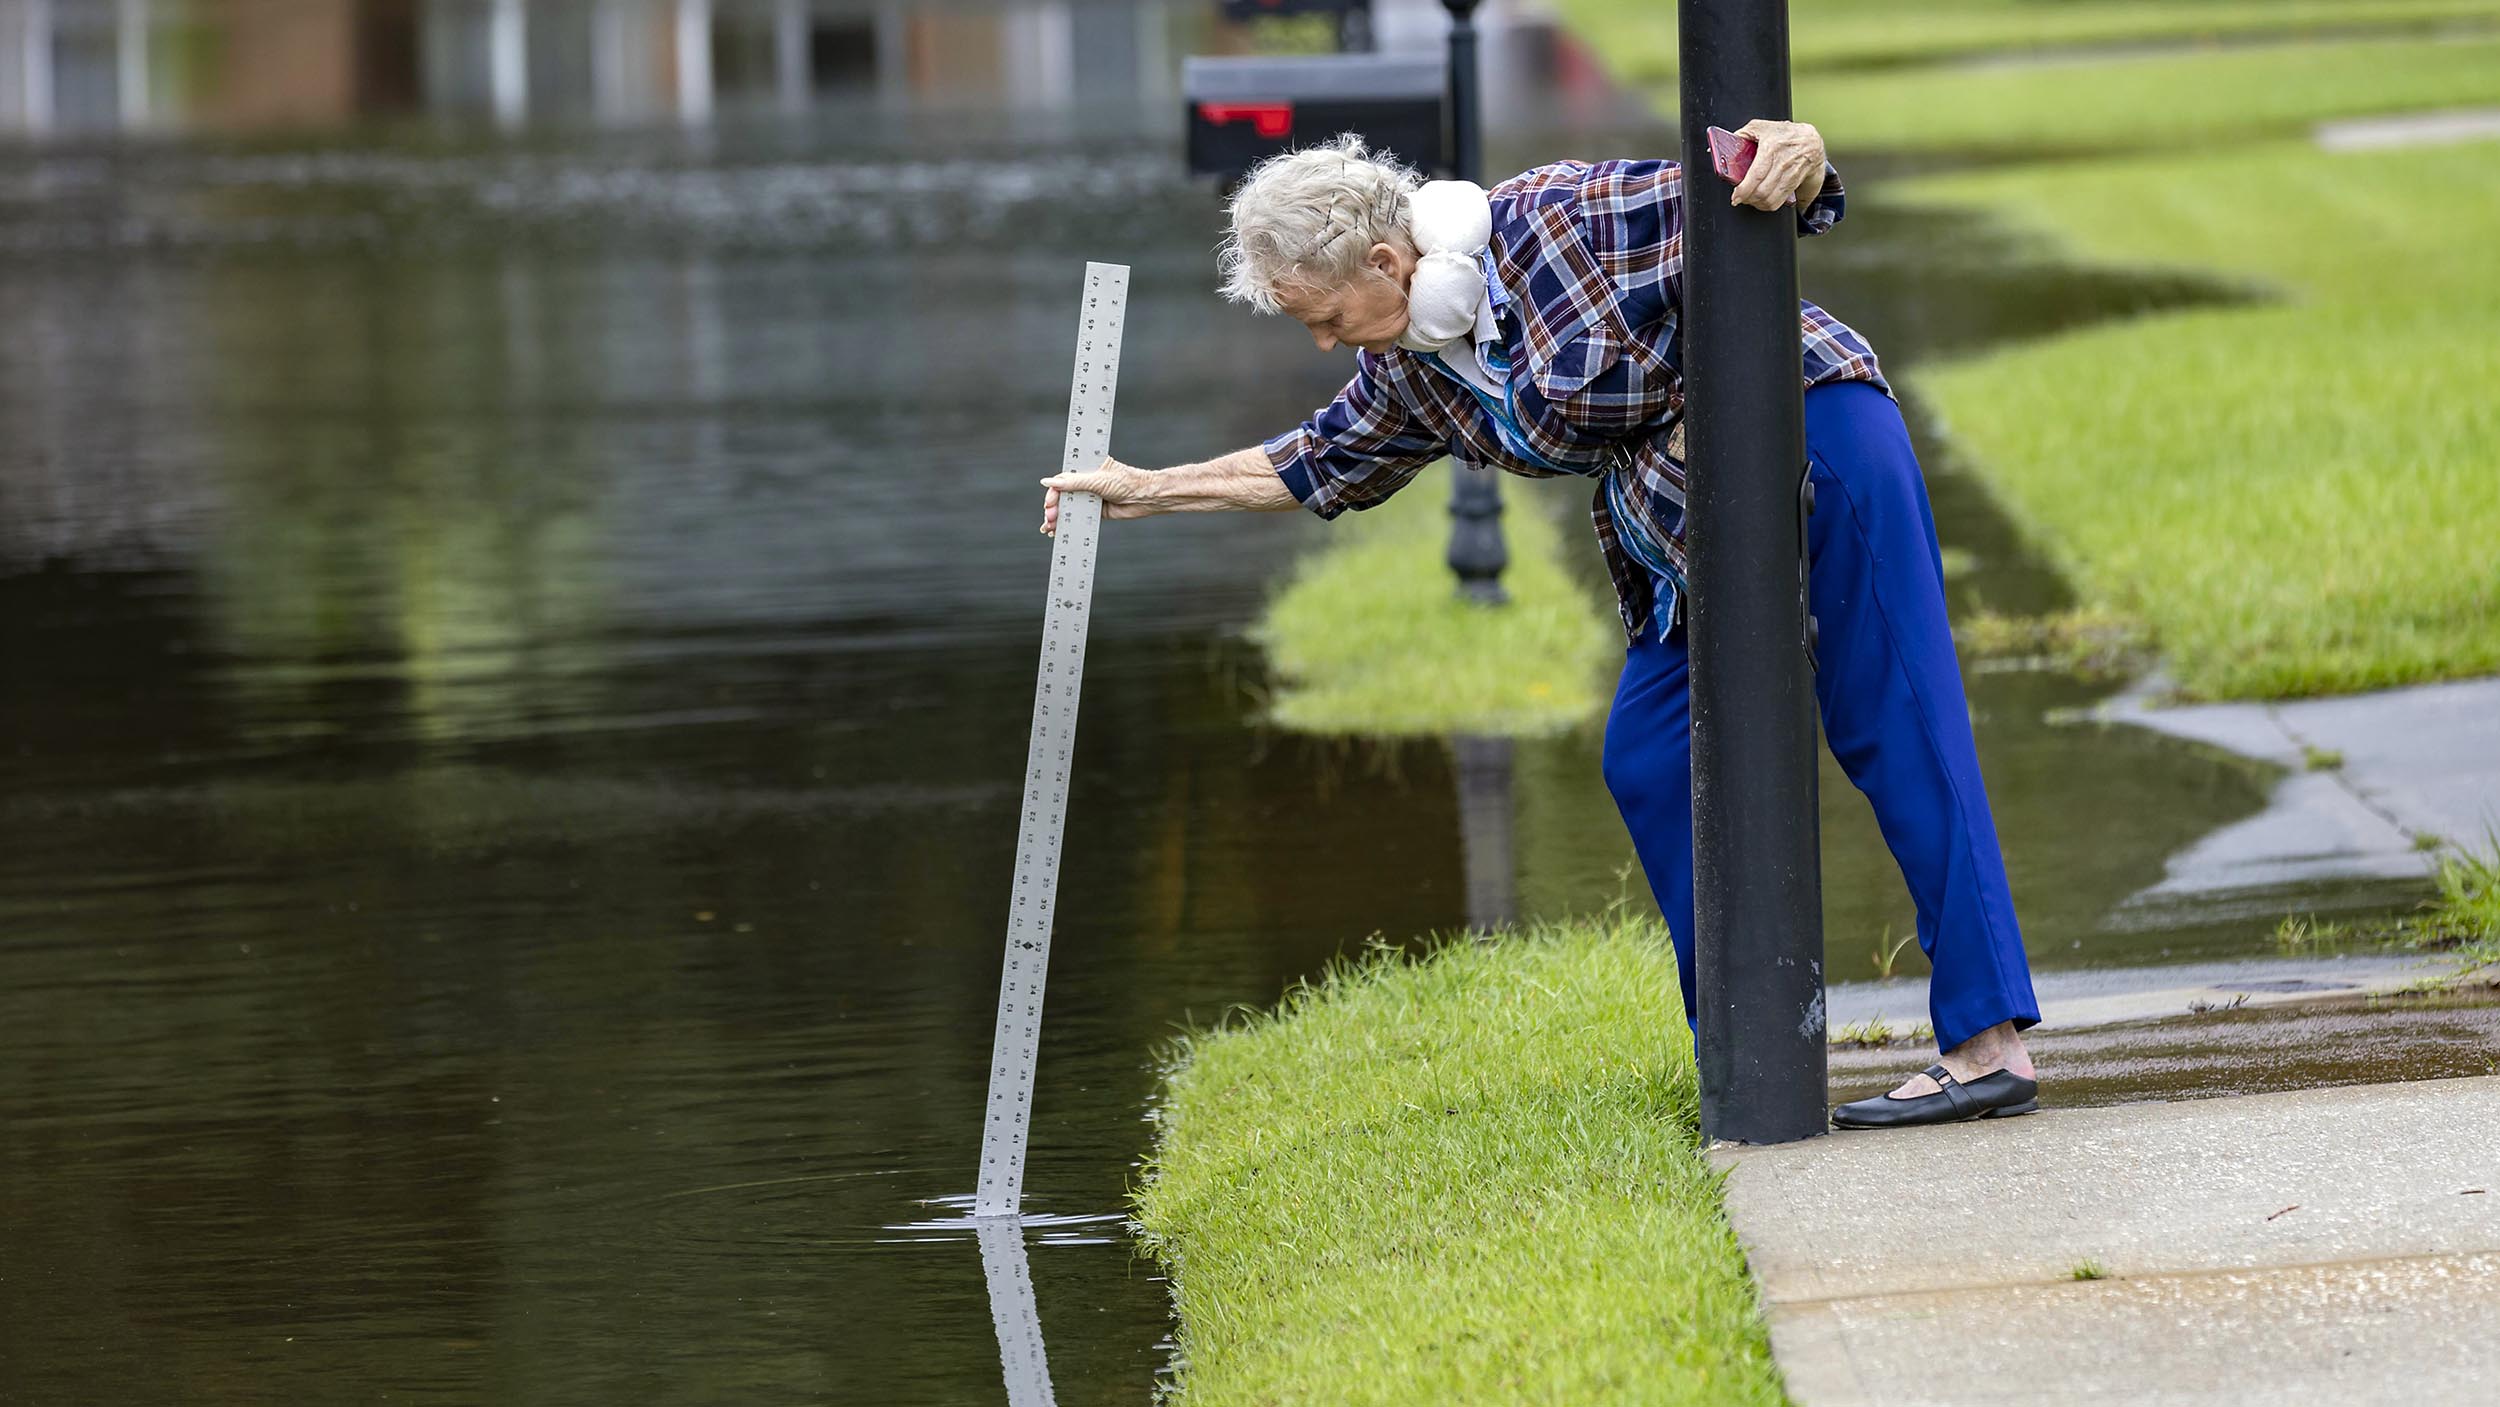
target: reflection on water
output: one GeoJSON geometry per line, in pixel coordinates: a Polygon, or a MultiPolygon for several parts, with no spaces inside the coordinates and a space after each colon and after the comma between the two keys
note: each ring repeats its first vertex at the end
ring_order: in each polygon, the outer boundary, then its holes
{"type": "MultiPolygon", "coordinates": [[[[691,139],[668,124],[618,134],[419,130],[107,145],[65,130],[0,162],[0,799],[0,1297],[9,1393],[32,1401],[327,1400],[376,1392],[467,1400],[996,1401],[1002,1381],[977,1247],[942,1201],[971,1187],[1046,545],[1030,524],[1064,417],[1070,314],[1086,258],[1131,262],[1137,361],[1123,386],[1122,451],[1167,460],[1271,433],[1325,396],[1333,369],[1275,326],[1211,345],[1214,203],[1139,120],[1103,132],[972,117],[861,123],[827,110],[691,139]]],[[[1116,1233],[1158,1042],[1183,1024],[1274,993],[1369,933],[1441,926],[1461,893],[1450,801],[1379,775],[1341,777],[1328,816],[1384,840],[1356,857],[1310,826],[1311,762],[1248,732],[1237,626],[1311,529],[1282,516],[1131,535],[1106,557],[1029,1182],[1030,1204],[1067,1223],[1034,1233],[1039,1312],[1066,1401],[1138,1401],[1165,1362],[1167,1297],[1116,1233]]]]}
{"type": "Polygon", "coordinates": [[[1467,928],[1481,932],[1515,922],[1519,916],[1516,888],[1517,861],[1512,822],[1517,808],[1514,767],[1517,744],[1510,738],[1495,736],[1462,736],[1451,739],[1467,897],[1467,928]]]}
{"type": "MultiPolygon", "coordinates": [[[[1047,4],[1008,9],[616,3],[1,2],[0,161],[0,910],[0,1303],[8,1391],[32,1401],[280,1400],[427,1394],[460,1401],[995,1402],[995,1304],[954,1204],[972,1185],[1046,556],[1032,493],[1064,426],[1069,317],[1086,259],[1134,269],[1117,453],[1162,464],[1250,443],[1305,415],[1345,374],[1290,327],[1225,310],[1211,292],[1216,203],[1184,179],[1161,78],[1187,49],[1234,43],[1204,6],[1047,4]],[[689,14],[709,27],[708,95],[683,69],[689,14]]],[[[1259,666],[1237,635],[1314,525],[1267,514],[1122,525],[1102,556],[1028,1179],[1034,1308],[1059,1397],[1138,1402],[1168,1354],[1165,1288],[1115,1232],[1165,1036],[1278,992],[1364,940],[1603,907],[1630,852],[1599,779],[1596,731],[1517,747],[1500,769],[1445,746],[1345,752],[1263,734],[1252,716],[1259,666]]],[[[2262,775],[2161,738],[2039,727],[2080,690],[2040,676],[1989,676],[1973,699],[2028,932],[2043,961],[2089,962],[2250,945],[2254,928],[2104,934],[2102,917],[2198,830],[2256,807],[2262,775]]],[[[1808,263],[1807,284],[1913,371],[1918,356],[2195,290],[2020,270],[1949,227],[1864,206],[1808,263]]],[[[1667,148],[1661,133],[1541,127],[1521,92],[1563,122],[1621,110],[1547,28],[1497,33],[1497,163],[1667,148]]],[[[1824,783],[1834,969],[1846,974],[1908,907],[1854,792],[1824,783]]],[[[1982,559],[1965,591],[2025,609],[2059,590],[1920,424],[1945,535],[1982,559]]],[[[1414,43],[1436,7],[1379,6],[1382,43],[1414,43]]],[[[1585,508],[1522,486],[1513,507],[1585,508]]]]}
{"type": "Polygon", "coordinates": [[[976,1231],[1000,1355],[1007,1400],[1011,1407],[1054,1407],[1055,1400],[1021,1225],[1008,1218],[983,1218],[976,1231]]]}

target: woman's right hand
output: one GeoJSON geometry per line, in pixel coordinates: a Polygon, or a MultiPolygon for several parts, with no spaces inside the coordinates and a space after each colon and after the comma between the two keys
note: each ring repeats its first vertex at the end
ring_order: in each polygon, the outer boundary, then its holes
{"type": "Polygon", "coordinates": [[[1040,481],[1046,492],[1040,532],[1054,534],[1057,521],[1061,492],[1093,493],[1103,500],[1105,516],[1114,520],[1143,517],[1158,511],[1152,502],[1154,486],[1150,472],[1108,458],[1094,470],[1067,472],[1040,481]]]}
{"type": "Polygon", "coordinates": [[[1731,203],[1768,211],[1793,203],[1801,210],[1818,198],[1826,178],[1825,146],[1818,130],[1809,123],[1756,119],[1739,128],[1736,135],[1755,139],[1758,149],[1745,178],[1731,193],[1731,203]]]}

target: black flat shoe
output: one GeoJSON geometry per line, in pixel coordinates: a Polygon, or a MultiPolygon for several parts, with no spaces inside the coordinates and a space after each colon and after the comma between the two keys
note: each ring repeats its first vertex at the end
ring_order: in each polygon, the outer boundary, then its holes
{"type": "Polygon", "coordinates": [[[1897,1099],[1888,1093],[1838,1106],[1831,1113],[1836,1127],[1866,1129],[1904,1127],[1963,1121],[1976,1118],[2011,1117],[2036,1111],[2038,1083],[2001,1069],[1966,1084],[1958,1081],[1939,1063],[1924,1071],[1941,1086],[1938,1093],[1897,1099]]]}

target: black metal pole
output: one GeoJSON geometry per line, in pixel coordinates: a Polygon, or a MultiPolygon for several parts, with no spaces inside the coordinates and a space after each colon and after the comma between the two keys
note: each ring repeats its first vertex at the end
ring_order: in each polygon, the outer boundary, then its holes
{"type": "MultiPolygon", "coordinates": [[[[1508,598],[1498,580],[1508,561],[1500,521],[1502,510],[1497,471],[1454,468],[1455,480],[1450,512],[1453,520],[1447,562],[1459,579],[1460,594],[1468,600],[1491,605],[1503,604],[1508,598]]],[[[1477,33],[1472,19],[1479,0],[1442,0],[1452,20],[1449,41],[1450,151],[1452,171],[1459,180],[1481,181],[1481,101],[1477,55],[1477,33]]]]}
{"type": "Polygon", "coordinates": [[[1451,19],[1449,42],[1449,80],[1452,127],[1450,149],[1451,168],[1457,180],[1481,181],[1481,115],[1477,50],[1477,32],[1472,18],[1480,0],[1441,0],[1451,19]]]}
{"type": "Polygon", "coordinates": [[[1679,0],[1685,238],[1682,331],[1689,490],[1695,891],[1701,1114],[1705,1137],[1747,1143],[1780,1143],[1824,1132],[1826,1064],[1814,706],[1805,595],[1802,491],[1805,460],[1794,208],[1768,212],[1730,206],[1730,187],[1714,173],[1705,128],[1790,116],[1786,0],[1679,0]]]}

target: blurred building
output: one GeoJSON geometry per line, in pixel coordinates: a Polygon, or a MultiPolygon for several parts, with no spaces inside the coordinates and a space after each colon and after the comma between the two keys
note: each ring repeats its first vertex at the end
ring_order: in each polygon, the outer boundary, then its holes
{"type": "MultiPolygon", "coordinates": [[[[1183,55],[1299,48],[1313,35],[1283,22],[1230,23],[1217,0],[0,0],[0,137],[37,138],[160,131],[338,127],[372,119],[416,117],[478,123],[618,126],[805,111],[822,103],[867,103],[897,111],[958,107],[1027,110],[1120,104],[1178,115],[1178,70],[1183,55]]],[[[1592,125],[1623,116],[1622,98],[1533,0],[1491,0],[1483,14],[1488,112],[1498,125],[1592,125]]],[[[1372,0],[1370,25],[1382,52],[1438,53],[1448,21],[1437,0],[1372,0]]]]}
{"type": "Polygon", "coordinates": [[[1051,107],[1099,97],[1168,98],[1177,62],[1173,21],[1213,9],[1154,0],[1059,0],[1006,4],[902,3],[898,0],[0,0],[0,133],[33,136],[174,129],[237,130],[278,126],[331,126],[362,118],[414,114],[615,125],[674,119],[700,123],[727,109],[798,111],[827,96],[1051,107]]]}

